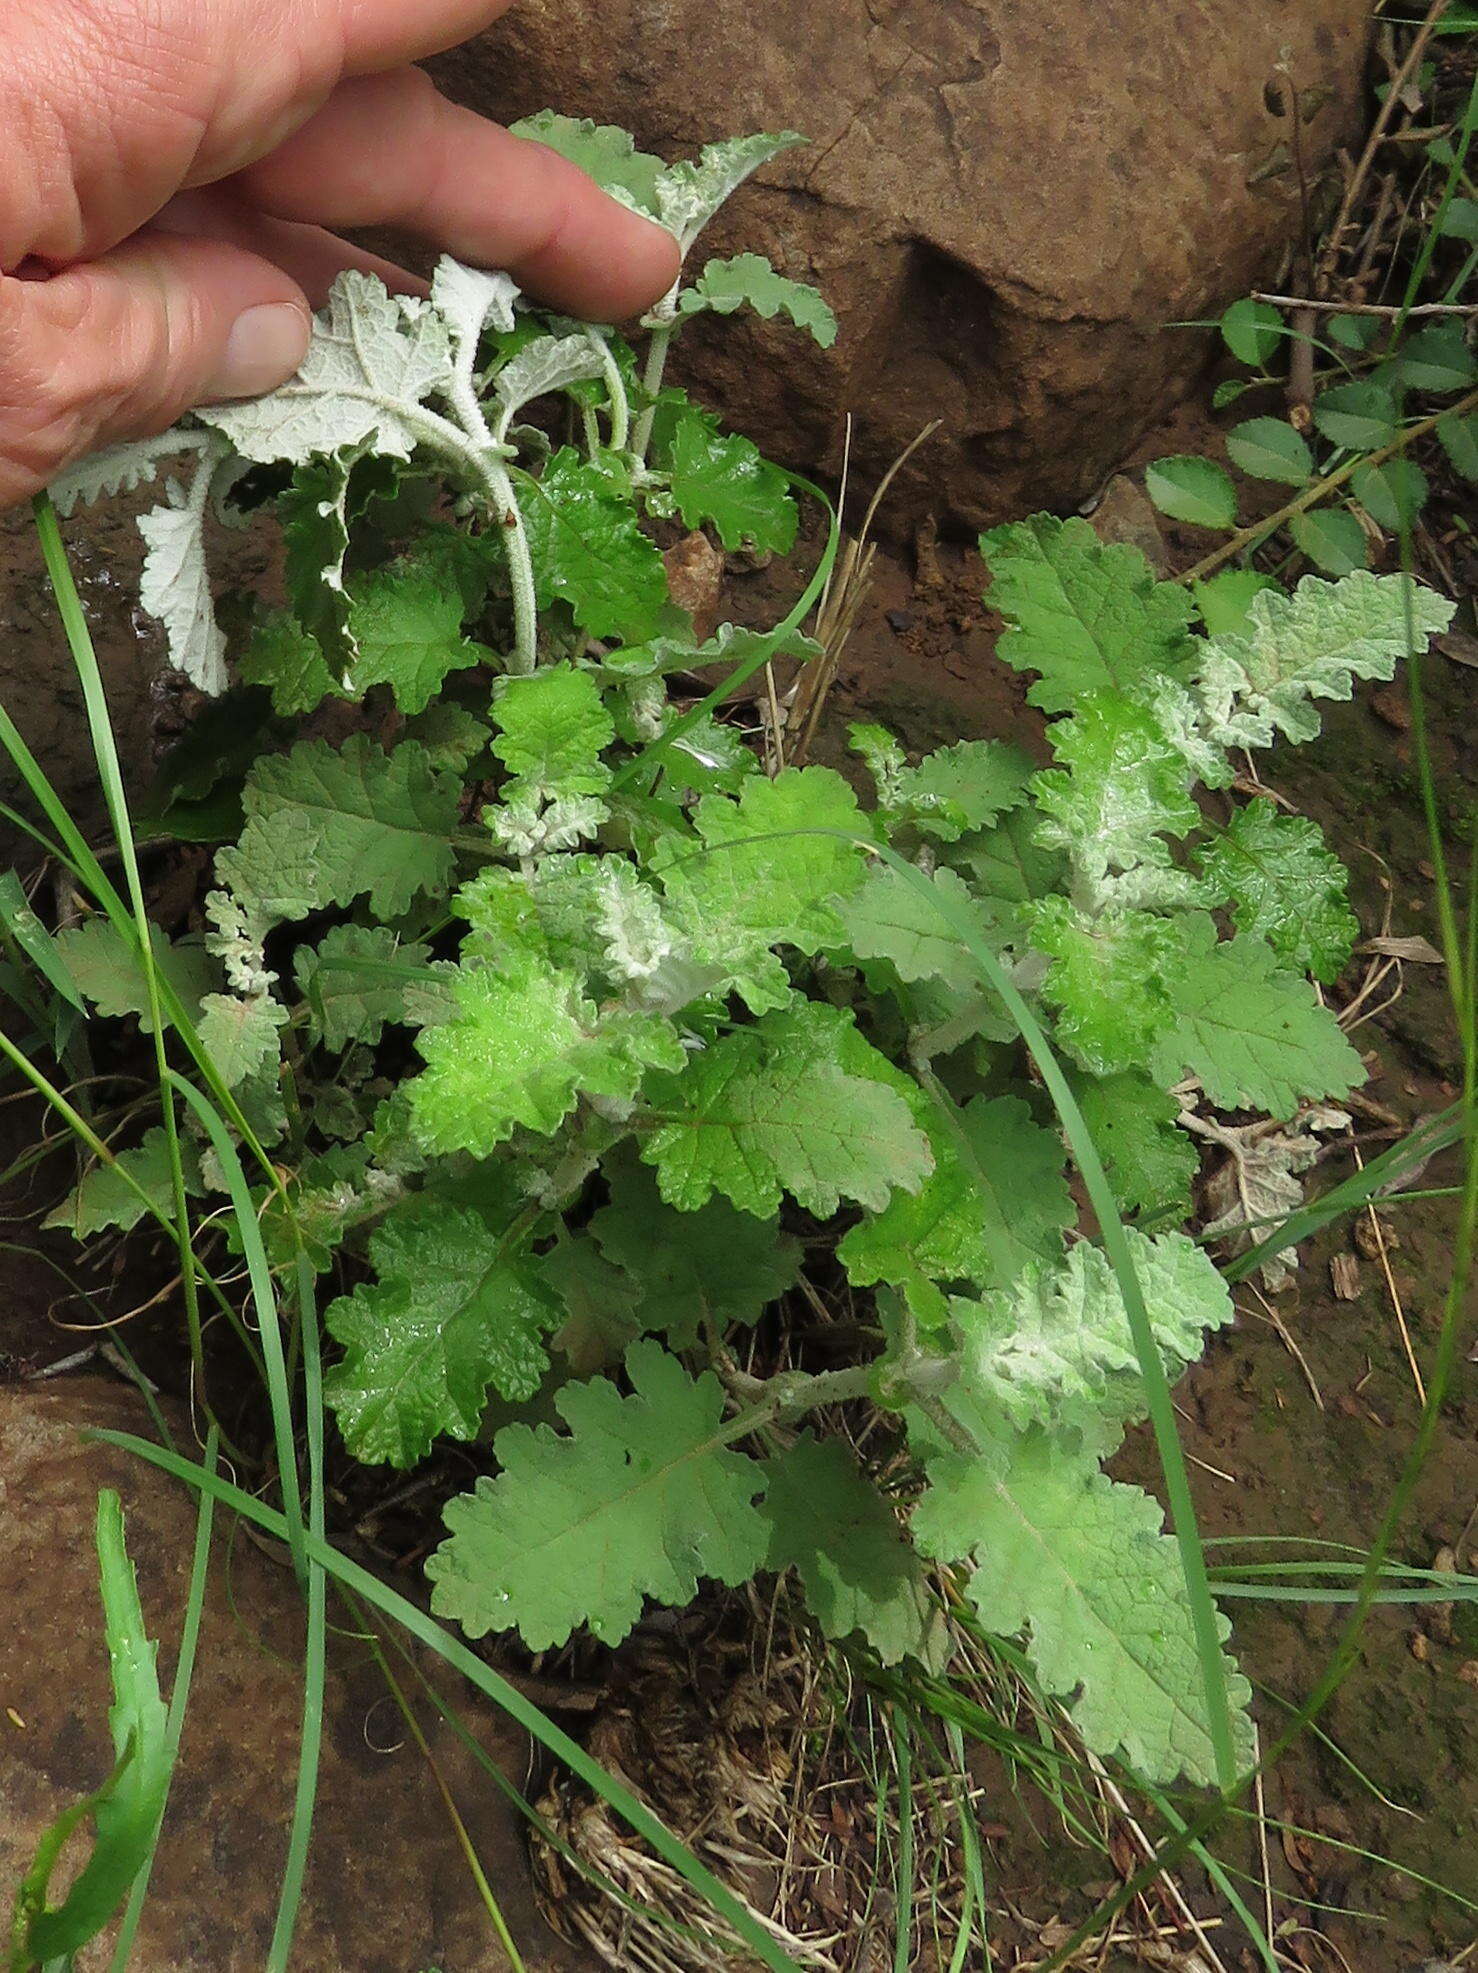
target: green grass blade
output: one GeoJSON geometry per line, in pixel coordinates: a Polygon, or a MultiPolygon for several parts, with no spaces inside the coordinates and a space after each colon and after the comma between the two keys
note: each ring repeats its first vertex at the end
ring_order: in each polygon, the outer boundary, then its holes
{"type": "MultiPolygon", "coordinates": [[[[774,1973],[801,1973],[799,1969],[727,1889],[650,1810],[508,1682],[422,1610],[314,1534],[307,1535],[308,1554],[334,1582],[357,1595],[443,1659],[559,1761],[567,1766],[669,1864],[738,1934],[760,1962],[774,1973]]],[[[286,1522],[281,1514],[190,1461],[128,1434],[97,1432],[92,1437],[131,1452],[195,1488],[212,1490],[217,1500],[278,1539],[286,1540],[286,1522]]]]}

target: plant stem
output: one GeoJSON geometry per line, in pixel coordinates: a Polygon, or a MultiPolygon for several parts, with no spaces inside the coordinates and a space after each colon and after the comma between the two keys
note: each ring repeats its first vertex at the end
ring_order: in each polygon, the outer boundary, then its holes
{"type": "Polygon", "coordinates": [[[601,358],[602,374],[609,395],[611,422],[610,444],[613,451],[624,452],[630,442],[631,426],[630,401],[619,366],[606,340],[592,328],[586,330],[587,338],[601,358]]]}
{"type": "Polygon", "coordinates": [[[659,318],[654,327],[642,379],[643,391],[648,400],[637,427],[632,449],[638,464],[645,464],[650,446],[656,417],[656,400],[662,389],[668,357],[677,327],[676,319],[661,319],[665,312],[675,306],[676,288],[659,309],[659,318]]]}
{"type": "Polygon", "coordinates": [[[1358,454],[1331,474],[1311,483],[1297,496],[1268,517],[1237,530],[1226,542],[1183,574],[1179,579],[1186,584],[1201,580],[1238,555],[1259,545],[1278,529],[1347,483],[1358,470],[1377,467],[1406,450],[1415,442],[1431,434],[1447,418],[1460,418],[1478,407],[1478,388],[1440,412],[1434,413],[1401,431],[1389,444],[1370,454],[1358,454]]]}
{"type": "Polygon", "coordinates": [[[537,667],[537,594],[531,552],[522,515],[510,475],[470,380],[462,375],[455,377],[450,395],[464,430],[432,413],[418,413],[442,429],[437,439],[445,448],[448,435],[455,434],[454,454],[470,465],[489,496],[495,516],[504,531],[510,571],[515,627],[515,647],[509,669],[515,675],[530,675],[537,667]]]}

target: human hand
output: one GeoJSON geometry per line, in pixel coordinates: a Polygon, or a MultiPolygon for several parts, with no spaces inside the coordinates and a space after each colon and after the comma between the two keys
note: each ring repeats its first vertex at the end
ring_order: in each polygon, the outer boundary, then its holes
{"type": "Polygon", "coordinates": [[[299,367],[310,334],[310,310],[345,266],[384,268],[323,229],[380,224],[405,229],[474,264],[504,268],[539,297],[574,314],[616,321],[657,299],[678,273],[678,247],[662,229],[609,199],[568,162],[448,102],[411,62],[470,37],[504,12],[511,0],[2,0],[0,63],[0,507],[40,491],[67,463],[104,442],[163,431],[191,406],[275,389],[299,367]]]}

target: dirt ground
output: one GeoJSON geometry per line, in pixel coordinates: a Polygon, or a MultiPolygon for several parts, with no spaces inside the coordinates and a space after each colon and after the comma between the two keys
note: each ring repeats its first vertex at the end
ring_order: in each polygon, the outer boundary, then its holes
{"type": "MultiPolygon", "coordinates": [[[[1386,1220],[1390,1279],[1368,1232],[1341,1227],[1309,1245],[1294,1285],[1271,1301],[1239,1289],[1240,1320],[1178,1394],[1203,1529],[1213,1537],[1313,1537],[1363,1548],[1373,1539],[1412,1442],[1419,1406],[1399,1324],[1405,1320],[1418,1363],[1429,1361],[1447,1281],[1452,1223],[1450,1201],[1396,1208],[1386,1220]],[[1330,1263],[1339,1254],[1353,1270],[1349,1299],[1334,1296],[1330,1263]]],[[[1266,1811],[1310,1833],[1272,1837],[1266,1863],[1279,1919],[1304,1927],[1285,1942],[1309,1966],[1396,1973],[1455,1955],[1475,1940],[1474,1915],[1422,1879],[1478,1902],[1478,1623],[1464,1607],[1377,1611],[1352,1672],[1320,1724],[1280,1761],[1266,1784],[1266,1811]]],[[[842,664],[830,730],[840,735],[848,712],[886,720],[916,749],[968,734],[1040,741],[1021,683],[992,657],[993,619],[980,602],[980,566],[959,549],[930,544],[883,562],[862,624],[842,664]]],[[[1432,875],[1414,770],[1409,700],[1400,686],[1331,709],[1318,744],[1273,758],[1265,777],[1285,799],[1320,820],[1354,873],[1356,901],[1368,933],[1378,931],[1389,896],[1392,932],[1436,937],[1432,875]]],[[[0,695],[74,800],[91,788],[79,706],[25,525],[0,526],[0,695]]],[[[1375,1058],[1369,1095],[1403,1125],[1443,1107],[1456,1095],[1457,1047],[1438,969],[1406,966],[1400,999],[1359,1032],[1375,1058]]],[[[143,778],[158,701],[153,633],[141,634],[126,597],[136,559],[125,521],[92,529],[78,557],[130,768],[143,778]]],[[[0,1243],[0,1377],[26,1377],[79,1347],[56,1323],[77,1311],[34,1255],[38,1247],[68,1265],[66,1245],[34,1230],[53,1188],[41,1180],[8,1202],[0,1243]]],[[[1478,1314],[1468,1307],[1462,1363],[1434,1451],[1392,1553],[1427,1567],[1445,1550],[1473,1569],[1478,1397],[1468,1356],[1478,1314]]],[[[1341,1621],[1331,1605],[1234,1603],[1237,1648],[1258,1689],[1266,1734],[1319,1677],[1341,1621]]],[[[1086,1890],[1102,1893],[1102,1858],[1042,1845],[1004,1791],[990,1861],[1001,1903],[1033,1919],[1082,1916],[1086,1890]]],[[[1434,655],[1423,669],[1443,813],[1454,828],[1478,801],[1472,671],[1434,655]]],[[[1223,1832],[1218,1848],[1250,1874],[1245,1894],[1260,1911],[1264,1862],[1248,1827],[1223,1832]]],[[[1153,1447],[1137,1440],[1121,1456],[1123,1474],[1154,1484],[1153,1447]]],[[[736,605],[760,614],[769,583],[763,575],[736,580],[736,605]]],[[[1000,1944],[1027,1946],[1031,1927],[1004,1918],[1000,1944]]],[[[1375,1115],[1360,1120],[1372,1155],[1389,1141],[1375,1115]]],[[[1450,1183],[1453,1167],[1437,1163],[1421,1183],[1450,1183]]],[[[10,1112],[8,1136],[23,1139],[26,1114],[10,1112]]],[[[1251,1561],[1272,1552],[1239,1547],[1227,1555],[1251,1561]]]]}

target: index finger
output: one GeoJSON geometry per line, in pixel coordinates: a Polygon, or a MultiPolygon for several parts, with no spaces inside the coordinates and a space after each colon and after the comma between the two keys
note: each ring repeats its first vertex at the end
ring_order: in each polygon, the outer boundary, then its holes
{"type": "Polygon", "coordinates": [[[482,32],[506,12],[514,0],[417,0],[410,6],[403,0],[337,0],[343,39],[343,74],[352,75],[369,74],[419,61],[424,57],[450,49],[482,32]]]}

